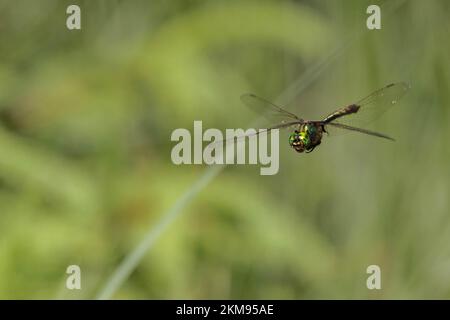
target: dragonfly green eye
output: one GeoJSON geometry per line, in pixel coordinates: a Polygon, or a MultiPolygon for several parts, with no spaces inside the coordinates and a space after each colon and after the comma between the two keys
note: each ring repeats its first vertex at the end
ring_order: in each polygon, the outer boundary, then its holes
{"type": "Polygon", "coordinates": [[[289,138],[289,142],[290,146],[293,146],[294,143],[299,140],[299,134],[297,133],[294,133],[290,134],[289,138]]]}
{"type": "Polygon", "coordinates": [[[290,146],[294,148],[297,152],[302,152],[305,150],[304,145],[303,138],[305,138],[301,135],[304,133],[297,131],[293,132],[295,133],[290,134],[289,138],[289,142],[290,146]]]}
{"type": "Polygon", "coordinates": [[[304,127],[306,128],[300,132],[300,136],[299,138],[303,143],[305,146],[309,146],[310,142],[310,136],[309,132],[308,127],[304,127]]]}

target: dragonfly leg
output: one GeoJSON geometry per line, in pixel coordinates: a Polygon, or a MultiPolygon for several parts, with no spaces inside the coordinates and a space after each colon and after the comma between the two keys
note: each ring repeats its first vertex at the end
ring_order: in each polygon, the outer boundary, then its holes
{"type": "Polygon", "coordinates": [[[317,146],[321,144],[321,143],[320,139],[314,146],[308,149],[307,148],[305,152],[307,153],[311,153],[317,146]]]}
{"type": "Polygon", "coordinates": [[[304,152],[309,153],[310,153],[315,149],[317,145],[316,146],[312,146],[314,147],[308,149],[304,152]]]}

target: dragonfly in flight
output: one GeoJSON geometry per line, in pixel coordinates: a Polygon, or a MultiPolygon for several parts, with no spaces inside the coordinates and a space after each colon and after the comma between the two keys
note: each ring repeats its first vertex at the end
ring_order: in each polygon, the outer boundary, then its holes
{"type": "Polygon", "coordinates": [[[370,120],[368,122],[385,111],[390,107],[396,104],[401,97],[407,92],[410,87],[406,82],[392,83],[375,91],[359,101],[338,109],[325,117],[321,120],[305,120],[273,103],[252,93],[248,93],[241,96],[241,101],[248,106],[253,109],[263,113],[269,111],[287,119],[280,123],[265,129],[260,130],[256,134],[264,132],[268,133],[272,130],[296,127],[289,137],[289,142],[290,146],[300,153],[304,152],[308,153],[313,151],[321,142],[324,133],[328,133],[330,129],[347,130],[394,141],[394,139],[382,133],[377,132],[354,126],[346,123],[345,119],[353,118],[358,116],[352,114],[364,114],[369,115],[370,120]]]}

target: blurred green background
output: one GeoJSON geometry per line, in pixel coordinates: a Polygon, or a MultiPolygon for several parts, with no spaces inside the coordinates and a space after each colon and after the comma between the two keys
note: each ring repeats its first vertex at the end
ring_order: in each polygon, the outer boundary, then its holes
{"type": "Polygon", "coordinates": [[[118,266],[167,216],[178,199],[187,195],[188,199],[124,282],[109,293],[111,298],[128,299],[203,299],[430,298],[450,298],[450,226],[449,69],[450,1],[438,1],[234,1],[173,0],[169,1],[0,1],[0,298],[53,299],[97,298],[118,266]],[[287,105],[289,109],[307,118],[318,118],[338,107],[352,102],[389,83],[406,80],[413,87],[400,103],[369,127],[396,137],[395,144],[353,133],[327,138],[312,154],[298,154],[287,145],[288,132],[280,132],[280,172],[274,176],[260,176],[258,166],[230,166],[222,170],[204,165],[176,166],[171,161],[171,132],[178,127],[192,130],[193,120],[202,120],[204,128],[247,128],[257,116],[240,104],[239,95],[249,91],[287,105]],[[370,31],[366,28],[366,6],[376,3],[382,5],[382,30],[370,31]],[[81,7],[82,31],[66,30],[66,6],[76,3],[81,7]],[[67,265],[78,264],[82,271],[82,290],[66,290],[67,265]],[[368,290],[366,268],[373,263],[381,267],[382,290],[368,290]],[[213,178],[204,189],[192,189],[206,174],[213,178]]]}

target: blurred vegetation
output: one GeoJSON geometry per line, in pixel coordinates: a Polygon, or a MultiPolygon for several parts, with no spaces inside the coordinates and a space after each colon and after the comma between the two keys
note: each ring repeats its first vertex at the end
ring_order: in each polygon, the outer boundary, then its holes
{"type": "Polygon", "coordinates": [[[166,230],[113,298],[287,298],[450,298],[450,218],[448,197],[450,193],[449,36],[449,1],[388,1],[382,8],[382,30],[368,32],[366,24],[368,1],[203,1],[199,0],[145,1],[76,1],[82,9],[82,31],[70,31],[65,28],[66,7],[74,1],[0,1],[0,298],[94,298],[126,254],[132,251],[169,208],[210,168],[203,166],[175,166],[170,160],[170,133],[177,128],[192,128],[194,120],[202,120],[205,127],[247,127],[256,117],[241,105],[238,95],[251,91],[275,101],[282,93],[290,109],[309,118],[320,117],[337,107],[351,102],[388,83],[405,80],[413,87],[400,103],[372,125],[398,139],[394,144],[354,134],[325,138],[321,146],[309,155],[297,154],[287,144],[287,133],[281,133],[280,173],[274,176],[260,176],[258,166],[229,166],[214,179],[166,230]],[[82,291],[65,290],[66,267],[77,263],[82,269],[82,291]],[[382,271],[382,291],[366,289],[366,266],[378,264],[382,271]]]}

